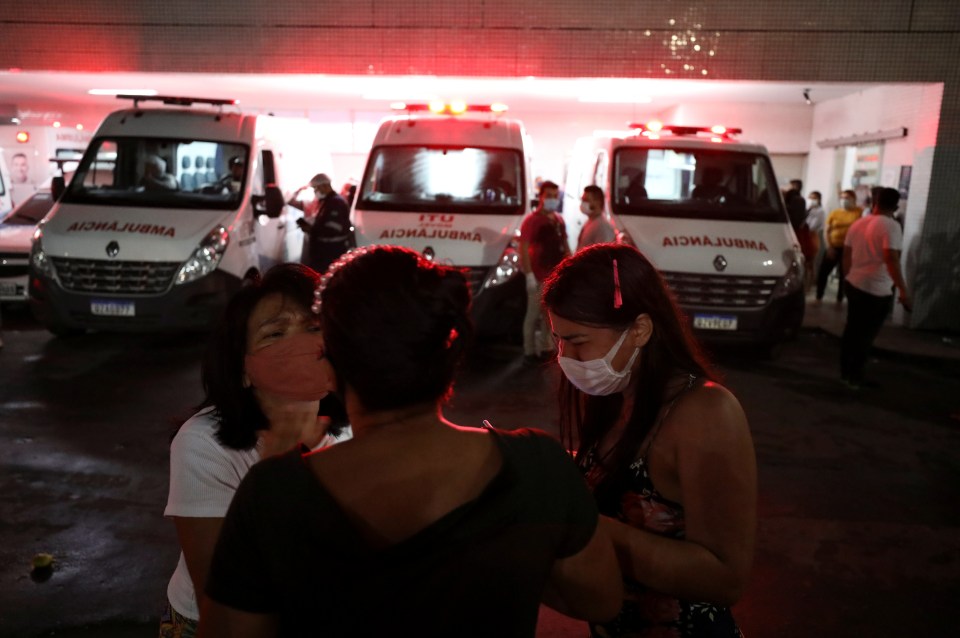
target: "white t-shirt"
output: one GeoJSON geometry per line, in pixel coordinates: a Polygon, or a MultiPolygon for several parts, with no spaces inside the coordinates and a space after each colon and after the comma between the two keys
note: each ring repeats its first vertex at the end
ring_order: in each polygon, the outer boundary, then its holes
{"type": "Polygon", "coordinates": [[[586,222],[582,228],[578,239],[577,250],[594,244],[603,243],[607,243],[615,241],[616,235],[614,228],[601,214],[596,217],[591,218],[586,222]]]}
{"type": "Polygon", "coordinates": [[[887,270],[884,257],[884,250],[902,250],[902,231],[898,223],[889,216],[878,214],[871,214],[857,220],[850,226],[844,241],[845,249],[850,252],[851,268],[845,280],[860,290],[876,296],[891,296],[894,282],[887,270]]]}
{"type": "Polygon", "coordinates": [[[823,229],[825,222],[825,211],[821,205],[810,206],[807,212],[806,224],[810,232],[819,234],[823,229]]]}
{"type": "MultiPolygon", "coordinates": [[[[206,408],[193,416],[183,424],[171,443],[169,492],[164,516],[194,518],[223,518],[241,481],[252,466],[260,459],[258,449],[235,450],[222,446],[216,438],[217,422],[212,416],[213,408],[206,408]]],[[[184,617],[199,620],[199,613],[194,589],[182,551],[177,567],[168,585],[167,594],[172,607],[184,617]]],[[[325,436],[318,447],[324,447],[353,437],[349,427],[339,437],[325,436]]]]}

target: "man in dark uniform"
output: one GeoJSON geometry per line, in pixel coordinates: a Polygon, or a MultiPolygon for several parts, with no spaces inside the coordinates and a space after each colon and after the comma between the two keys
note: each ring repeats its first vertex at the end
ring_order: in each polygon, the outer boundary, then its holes
{"type": "Polygon", "coordinates": [[[806,202],[802,194],[803,182],[797,178],[790,180],[790,188],[784,192],[784,200],[787,210],[789,220],[795,232],[802,233],[801,229],[805,222],[807,214],[806,207],[806,202]]]}
{"type": "Polygon", "coordinates": [[[332,189],[330,177],[321,173],[313,177],[310,183],[316,195],[320,207],[312,219],[298,219],[297,224],[307,235],[309,248],[304,264],[320,273],[325,272],[330,265],[354,244],[354,235],[349,218],[349,207],[344,199],[332,189]]]}

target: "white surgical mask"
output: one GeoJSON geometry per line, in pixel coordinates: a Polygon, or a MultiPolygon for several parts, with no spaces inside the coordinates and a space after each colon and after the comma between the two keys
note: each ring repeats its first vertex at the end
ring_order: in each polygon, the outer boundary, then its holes
{"type": "Polygon", "coordinates": [[[628,362],[622,371],[613,370],[612,362],[630,331],[629,327],[622,334],[617,342],[603,358],[586,361],[581,361],[562,356],[558,358],[558,363],[569,382],[586,394],[597,396],[603,396],[622,392],[629,383],[633,365],[640,351],[640,346],[636,347],[628,362]]]}
{"type": "Polygon", "coordinates": [[[847,210],[852,210],[854,207],[854,201],[848,198],[844,198],[842,199],[841,200],[841,204],[843,208],[847,210]]]}
{"type": "Polygon", "coordinates": [[[543,206],[545,210],[552,212],[556,211],[558,209],[560,200],[557,198],[545,198],[543,206]]]}
{"type": "Polygon", "coordinates": [[[580,210],[583,214],[588,215],[592,212],[592,210],[589,203],[585,201],[582,201],[580,205],[580,210]]]}

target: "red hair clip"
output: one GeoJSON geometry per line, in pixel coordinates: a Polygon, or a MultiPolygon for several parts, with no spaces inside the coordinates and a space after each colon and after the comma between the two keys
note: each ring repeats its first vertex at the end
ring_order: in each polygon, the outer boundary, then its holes
{"type": "Polygon", "coordinates": [[[622,299],[621,287],[618,268],[618,263],[616,259],[613,259],[614,296],[614,308],[617,309],[621,308],[623,304],[622,299]]]}
{"type": "Polygon", "coordinates": [[[445,342],[445,348],[448,349],[453,345],[454,341],[458,338],[459,334],[455,328],[451,328],[451,329],[445,342]]]}

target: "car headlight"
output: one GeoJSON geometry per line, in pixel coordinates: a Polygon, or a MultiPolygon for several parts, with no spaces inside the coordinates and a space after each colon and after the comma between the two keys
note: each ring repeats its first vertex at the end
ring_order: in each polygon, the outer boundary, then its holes
{"type": "Polygon", "coordinates": [[[30,259],[30,264],[37,273],[50,277],[54,277],[54,269],[52,261],[45,253],[42,246],[42,228],[38,226],[33,235],[32,239],[30,259]]]}
{"type": "Polygon", "coordinates": [[[787,266],[787,272],[777,283],[773,290],[771,297],[774,299],[788,296],[802,289],[804,280],[804,266],[802,253],[796,247],[793,249],[788,249],[783,252],[783,258],[784,262],[787,266]]]}
{"type": "Polygon", "coordinates": [[[485,289],[497,286],[506,282],[516,274],[519,270],[519,259],[520,255],[519,251],[520,245],[519,234],[518,232],[505,248],[495,267],[484,283],[483,288],[485,289]]]}
{"type": "Polygon", "coordinates": [[[173,282],[177,285],[194,281],[215,271],[229,243],[229,233],[222,225],[215,228],[201,241],[199,246],[180,268],[173,282]]]}

